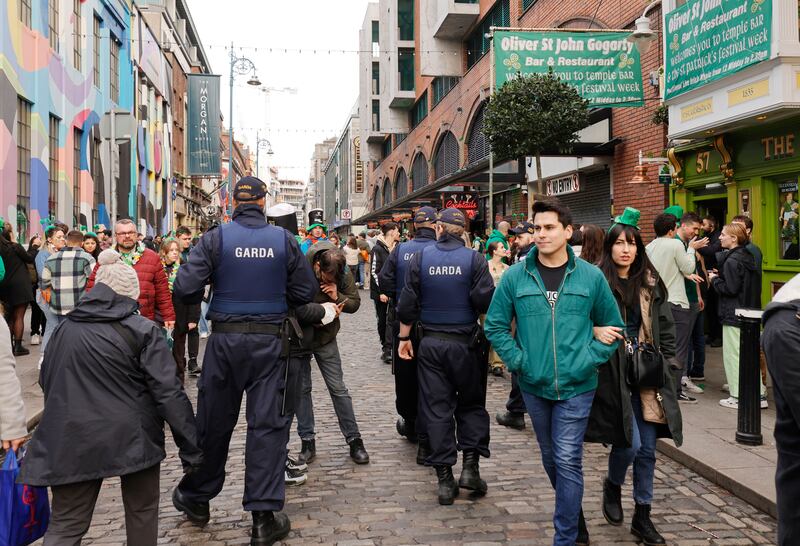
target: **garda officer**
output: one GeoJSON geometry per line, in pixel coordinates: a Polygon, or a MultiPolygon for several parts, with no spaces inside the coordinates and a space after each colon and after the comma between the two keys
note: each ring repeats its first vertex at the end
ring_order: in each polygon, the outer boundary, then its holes
{"type": "Polygon", "coordinates": [[[285,503],[284,469],[287,453],[289,419],[282,410],[287,365],[282,334],[288,308],[313,301],[318,285],[307,261],[293,236],[283,229],[267,224],[264,214],[266,185],[255,177],[246,177],[237,182],[233,194],[235,208],[232,222],[207,232],[190,254],[189,262],[181,267],[174,285],[174,293],[188,303],[200,303],[206,283],[212,282],[215,291],[208,315],[214,327],[206,348],[203,373],[198,384],[197,425],[205,460],[199,470],[184,477],[173,493],[173,504],[193,522],[205,525],[209,519],[209,501],[222,491],[231,434],[239,416],[242,394],[247,390],[244,507],[253,517],[252,545],[272,544],[289,533],[289,517],[279,512],[285,503]]]}
{"type": "Polygon", "coordinates": [[[485,257],[465,247],[462,237],[465,226],[465,215],[457,209],[449,208],[440,212],[436,229],[439,240],[416,253],[409,264],[398,306],[400,325],[398,353],[401,358],[408,360],[415,354],[410,337],[412,325],[419,320],[418,372],[420,393],[420,413],[427,429],[431,450],[425,464],[435,467],[438,479],[438,498],[440,505],[452,504],[460,486],[478,495],[486,494],[487,487],[479,473],[479,456],[489,457],[489,417],[485,407],[487,374],[486,361],[487,342],[477,322],[479,315],[487,312],[494,290],[494,286],[485,257]],[[457,448],[463,451],[463,468],[457,485],[451,469],[457,459],[457,448]]]}
{"type": "MultiPolygon", "coordinates": [[[[417,464],[425,464],[425,460],[430,453],[429,443],[423,421],[418,418],[418,394],[417,361],[415,356],[408,360],[403,360],[398,357],[398,348],[397,333],[400,327],[395,314],[392,324],[393,348],[393,370],[395,378],[396,400],[396,408],[399,415],[396,426],[399,434],[412,441],[419,439],[417,458],[417,464]]],[[[412,257],[423,248],[436,242],[436,235],[434,231],[437,213],[433,207],[425,206],[417,210],[413,218],[415,228],[414,239],[400,244],[395,247],[379,274],[379,284],[381,292],[389,296],[395,306],[405,285],[405,275],[412,257]]],[[[415,328],[412,327],[410,335],[414,352],[418,350],[415,328]]]]}

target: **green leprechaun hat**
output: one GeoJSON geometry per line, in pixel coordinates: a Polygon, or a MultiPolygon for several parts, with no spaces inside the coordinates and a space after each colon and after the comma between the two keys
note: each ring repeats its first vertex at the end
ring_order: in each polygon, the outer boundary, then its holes
{"type": "Polygon", "coordinates": [[[638,225],[641,215],[640,211],[634,208],[630,207],[626,207],[623,212],[623,214],[616,217],[614,221],[615,224],[618,224],[630,226],[638,230],[640,229],[638,225]]]}

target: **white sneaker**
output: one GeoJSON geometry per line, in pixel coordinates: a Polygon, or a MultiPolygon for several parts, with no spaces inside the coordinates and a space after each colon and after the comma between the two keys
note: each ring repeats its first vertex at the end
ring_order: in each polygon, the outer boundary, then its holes
{"type": "Polygon", "coordinates": [[[724,399],[719,401],[719,404],[724,407],[731,409],[737,409],[738,411],[738,399],[733,397],[728,397],[730,398],[724,399]]]}
{"type": "Polygon", "coordinates": [[[730,391],[729,384],[725,383],[721,388],[721,391],[727,393],[731,392],[730,391]]]}
{"type": "Polygon", "coordinates": [[[203,332],[199,334],[199,338],[202,339],[206,339],[209,337],[209,333],[207,332],[203,332]]]}
{"type": "Polygon", "coordinates": [[[288,468],[285,469],[285,485],[290,486],[299,486],[304,484],[307,480],[307,475],[288,468]]]}
{"type": "Polygon", "coordinates": [[[760,401],[760,408],[762,409],[766,409],[770,406],[768,406],[768,401],[766,395],[762,395],[760,401]]]}
{"type": "Polygon", "coordinates": [[[704,392],[702,388],[697,385],[687,377],[683,377],[681,381],[682,388],[694,394],[701,394],[704,392]]]}
{"type": "Polygon", "coordinates": [[[30,341],[30,345],[34,346],[35,345],[40,345],[41,341],[40,335],[38,334],[33,334],[31,337],[30,341]]]}

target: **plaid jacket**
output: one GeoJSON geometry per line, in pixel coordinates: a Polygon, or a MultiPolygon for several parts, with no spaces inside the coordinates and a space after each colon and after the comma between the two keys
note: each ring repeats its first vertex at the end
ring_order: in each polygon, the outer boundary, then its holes
{"type": "Polygon", "coordinates": [[[66,247],[50,256],[45,263],[42,274],[41,285],[43,290],[51,287],[51,299],[49,305],[51,312],[57,315],[65,315],[73,310],[86,288],[87,281],[95,265],[95,259],[88,253],[80,248],[72,247],[66,247]]]}

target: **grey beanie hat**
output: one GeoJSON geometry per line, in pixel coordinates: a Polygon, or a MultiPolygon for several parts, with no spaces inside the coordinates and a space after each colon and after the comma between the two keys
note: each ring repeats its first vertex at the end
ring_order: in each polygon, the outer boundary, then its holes
{"type": "Polygon", "coordinates": [[[140,292],[138,277],[134,268],[128,265],[123,262],[119,253],[112,249],[108,249],[101,252],[98,257],[98,262],[99,266],[95,278],[97,283],[102,283],[106,285],[118,294],[136,300],[138,299],[140,292]]]}

